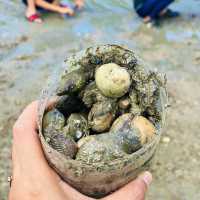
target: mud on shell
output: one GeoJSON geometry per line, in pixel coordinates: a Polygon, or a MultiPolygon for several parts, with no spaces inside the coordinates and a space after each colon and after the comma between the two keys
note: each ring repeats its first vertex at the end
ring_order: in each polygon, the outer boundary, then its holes
{"type": "MultiPolygon", "coordinates": [[[[92,197],[100,198],[116,190],[135,178],[139,172],[145,169],[149,165],[150,161],[154,154],[161,135],[161,129],[165,120],[165,106],[167,99],[165,85],[165,79],[157,73],[151,71],[134,52],[125,48],[115,45],[107,45],[94,47],[90,47],[67,58],[65,62],[65,67],[59,75],[43,92],[40,103],[39,112],[39,132],[44,152],[49,163],[62,178],[64,180],[82,193],[92,197]],[[47,112],[48,102],[56,98],[54,109],[57,109],[64,117],[64,126],[62,122],[62,131],[57,131],[57,134],[63,133],[63,127],[67,127],[68,121],[71,115],[78,114],[82,116],[86,119],[88,126],[88,133],[79,139],[69,132],[69,137],[61,138],[63,147],[66,141],[70,141],[71,149],[71,156],[68,155],[69,150],[63,148],[65,153],[62,153],[54,135],[51,143],[45,140],[45,133],[42,128],[47,112]],[[127,90],[122,96],[111,98],[102,93],[95,81],[95,73],[103,64],[115,63],[126,70],[130,76],[130,85],[127,90]],[[110,122],[101,130],[92,127],[96,121],[106,123],[102,121],[110,122]],[[121,125],[128,120],[130,122],[128,127],[121,125]],[[122,131],[119,127],[123,127],[122,131]],[[112,115],[112,120],[109,116],[112,115]]],[[[70,128],[66,128],[68,132],[70,128]]]]}

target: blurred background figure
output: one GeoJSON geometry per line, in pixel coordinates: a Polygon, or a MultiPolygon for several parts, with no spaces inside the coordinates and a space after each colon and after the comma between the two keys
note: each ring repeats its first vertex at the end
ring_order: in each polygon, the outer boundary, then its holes
{"type": "Polygon", "coordinates": [[[157,23],[157,19],[162,18],[174,18],[179,16],[180,15],[179,13],[168,8],[169,5],[175,1],[173,0],[133,0],[134,7],[138,15],[143,18],[143,22],[149,25],[149,26],[158,24],[157,23]]]}
{"type": "MultiPolygon", "coordinates": [[[[29,22],[33,22],[42,23],[42,20],[37,12],[37,10],[42,11],[46,10],[59,13],[62,14],[66,14],[70,16],[74,15],[74,9],[73,9],[66,5],[61,4],[60,1],[61,0],[22,0],[25,5],[27,5],[27,7],[25,15],[27,19],[29,22]]],[[[77,9],[81,9],[84,5],[84,0],[75,0],[75,8],[77,9]]]]}

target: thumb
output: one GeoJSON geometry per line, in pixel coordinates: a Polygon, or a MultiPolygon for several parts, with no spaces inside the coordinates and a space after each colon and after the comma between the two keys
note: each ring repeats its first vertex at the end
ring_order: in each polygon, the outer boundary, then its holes
{"type": "Polygon", "coordinates": [[[114,200],[112,199],[119,200],[123,199],[126,200],[144,200],[146,191],[147,191],[148,187],[152,181],[152,176],[150,172],[147,171],[138,176],[138,178],[128,184],[119,190],[108,196],[109,197],[104,198],[104,200],[114,200]]]}
{"type": "Polygon", "coordinates": [[[16,122],[13,128],[13,148],[12,152],[13,168],[13,176],[18,175],[23,172],[23,174],[30,174],[30,171],[34,172],[41,175],[41,174],[49,169],[48,165],[45,159],[41,146],[37,132],[37,114],[38,104],[37,100],[26,107],[25,109],[16,122]]]}

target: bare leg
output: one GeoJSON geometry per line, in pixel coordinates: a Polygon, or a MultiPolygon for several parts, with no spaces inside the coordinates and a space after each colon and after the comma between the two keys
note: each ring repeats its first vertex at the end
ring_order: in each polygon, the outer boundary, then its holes
{"type": "MultiPolygon", "coordinates": [[[[27,9],[25,15],[27,18],[35,14],[36,14],[37,10],[36,12],[35,0],[27,0],[27,9]]],[[[39,17],[37,20],[36,18],[34,22],[41,23],[42,21],[39,17]]]]}
{"type": "Polygon", "coordinates": [[[165,15],[166,11],[167,13],[167,8],[163,9],[159,14],[159,16],[161,16],[165,15]]]}
{"type": "Polygon", "coordinates": [[[60,4],[60,0],[54,0],[53,3],[55,5],[59,5],[60,4]]]}
{"type": "Polygon", "coordinates": [[[26,15],[27,17],[32,15],[36,13],[35,3],[34,0],[27,0],[27,6],[26,15]]]}
{"type": "MultiPolygon", "coordinates": [[[[152,20],[150,16],[146,16],[143,18],[143,22],[146,23],[150,22],[152,20]]],[[[159,14],[159,16],[164,16],[167,11],[167,9],[163,9],[159,14]]]]}
{"type": "Polygon", "coordinates": [[[146,23],[150,22],[151,21],[151,17],[149,16],[147,16],[143,18],[143,22],[146,23]]]}
{"type": "Polygon", "coordinates": [[[44,0],[35,0],[35,4],[40,7],[50,11],[57,12],[63,14],[69,14],[70,16],[74,15],[74,13],[73,9],[72,9],[68,7],[63,7],[59,5],[56,5],[52,3],[50,3],[44,0]]]}

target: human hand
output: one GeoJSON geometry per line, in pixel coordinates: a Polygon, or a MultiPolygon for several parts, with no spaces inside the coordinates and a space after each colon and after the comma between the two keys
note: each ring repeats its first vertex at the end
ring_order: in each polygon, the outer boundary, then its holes
{"type": "Polygon", "coordinates": [[[73,9],[72,9],[69,7],[60,7],[59,9],[59,13],[64,14],[68,14],[66,15],[73,16],[75,14],[73,9]]]}
{"type": "MultiPolygon", "coordinates": [[[[13,173],[12,175],[13,179],[9,195],[9,200],[54,200],[95,200],[80,193],[66,183],[61,180],[61,179],[49,166],[44,156],[38,136],[37,129],[37,113],[38,103],[39,102],[35,101],[25,108],[25,109],[16,122],[13,128],[13,140],[12,155],[13,173]]],[[[145,172],[136,179],[119,190],[104,198],[101,200],[144,200],[146,191],[148,186],[152,180],[152,176],[149,172],[145,172]]]]}
{"type": "Polygon", "coordinates": [[[82,9],[84,5],[84,0],[75,0],[75,4],[78,9],[82,9]]]}

